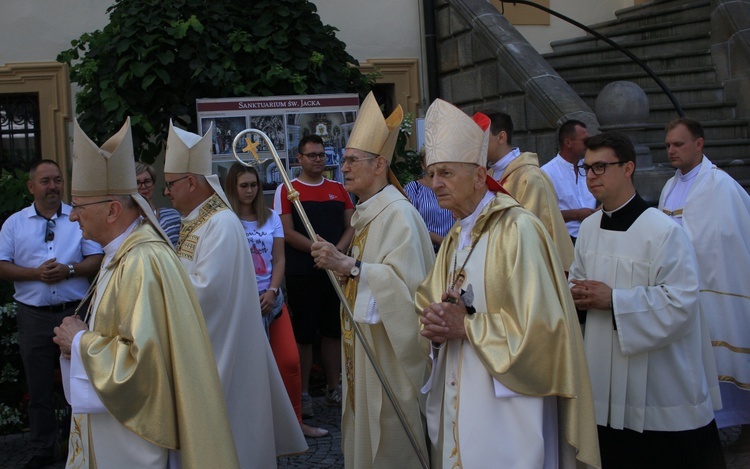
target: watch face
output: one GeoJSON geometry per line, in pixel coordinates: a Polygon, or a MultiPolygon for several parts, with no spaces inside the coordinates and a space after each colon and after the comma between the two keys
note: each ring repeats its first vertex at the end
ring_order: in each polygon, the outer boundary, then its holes
{"type": "Polygon", "coordinates": [[[357,277],[360,273],[360,268],[355,266],[350,271],[351,278],[352,277],[357,277]]]}

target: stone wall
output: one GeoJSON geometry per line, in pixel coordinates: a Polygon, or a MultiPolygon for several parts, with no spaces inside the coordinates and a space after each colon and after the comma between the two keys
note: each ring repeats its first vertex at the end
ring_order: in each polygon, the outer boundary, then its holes
{"type": "Polygon", "coordinates": [[[458,106],[470,115],[477,111],[489,108],[509,113],[514,123],[513,144],[523,150],[538,152],[542,164],[557,154],[556,128],[570,118],[584,121],[592,132],[599,128],[595,114],[570,87],[500,13],[487,0],[438,0],[436,4],[436,14],[438,45],[438,65],[440,81],[440,97],[458,106]]]}

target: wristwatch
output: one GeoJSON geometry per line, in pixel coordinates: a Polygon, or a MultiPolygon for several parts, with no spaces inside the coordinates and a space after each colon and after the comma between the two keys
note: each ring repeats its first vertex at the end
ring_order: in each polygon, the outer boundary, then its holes
{"type": "Polygon", "coordinates": [[[353,279],[360,275],[361,260],[355,260],[355,265],[351,268],[349,277],[353,279]]]}
{"type": "Polygon", "coordinates": [[[279,290],[279,288],[275,287],[270,287],[272,288],[268,288],[268,290],[274,292],[275,296],[278,296],[279,290]]]}
{"type": "Polygon", "coordinates": [[[74,277],[75,273],[75,270],[73,264],[68,264],[69,271],[68,278],[70,278],[74,277]]]}

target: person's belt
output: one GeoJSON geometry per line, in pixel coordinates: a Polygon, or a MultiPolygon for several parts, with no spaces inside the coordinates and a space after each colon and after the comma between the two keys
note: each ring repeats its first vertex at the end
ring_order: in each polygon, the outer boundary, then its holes
{"type": "Polygon", "coordinates": [[[78,306],[81,300],[72,301],[53,305],[41,306],[34,306],[19,302],[17,303],[27,308],[33,310],[47,312],[60,312],[78,306]]]}

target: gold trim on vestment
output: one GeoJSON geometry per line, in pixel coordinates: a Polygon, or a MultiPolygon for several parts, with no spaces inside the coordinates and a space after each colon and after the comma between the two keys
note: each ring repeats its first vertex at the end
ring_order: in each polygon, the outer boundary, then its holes
{"type": "Polygon", "coordinates": [[[729,376],[721,375],[719,375],[718,380],[722,382],[728,382],[733,384],[740,388],[750,390],[750,383],[744,383],[739,381],[733,377],[729,376]]]}
{"type": "Polygon", "coordinates": [[[662,212],[669,216],[675,217],[682,216],[683,212],[683,209],[678,209],[674,211],[670,211],[665,209],[663,209],[662,212]]]}
{"type": "Polygon", "coordinates": [[[717,347],[723,347],[728,349],[736,353],[743,353],[747,354],[750,353],[750,348],[744,347],[740,347],[734,346],[724,341],[712,341],[712,346],[717,347]]]}
{"type": "Polygon", "coordinates": [[[194,256],[196,247],[200,238],[191,234],[202,226],[215,214],[223,210],[228,210],[229,208],[217,193],[213,193],[201,207],[199,211],[199,215],[193,220],[187,223],[182,223],[179,235],[179,240],[176,249],[178,257],[185,258],[192,261],[194,256]]]}
{"type": "Polygon", "coordinates": [[[713,293],[719,295],[733,296],[734,297],[746,299],[750,300],[750,296],[748,296],[740,294],[725,292],[707,289],[703,289],[698,291],[701,293],[713,293]]]}
{"type": "MultiPolygon", "coordinates": [[[[341,312],[342,336],[342,343],[344,355],[344,369],[347,385],[347,396],[353,415],[355,410],[354,399],[354,340],[355,338],[352,320],[345,312],[342,307],[341,312]]],[[[357,260],[361,262],[367,235],[369,231],[369,222],[364,228],[353,240],[350,246],[349,253],[351,254],[354,247],[358,247],[357,260]]],[[[354,278],[349,278],[345,286],[344,291],[345,297],[352,311],[354,311],[358,287],[358,281],[354,278]]]]}

